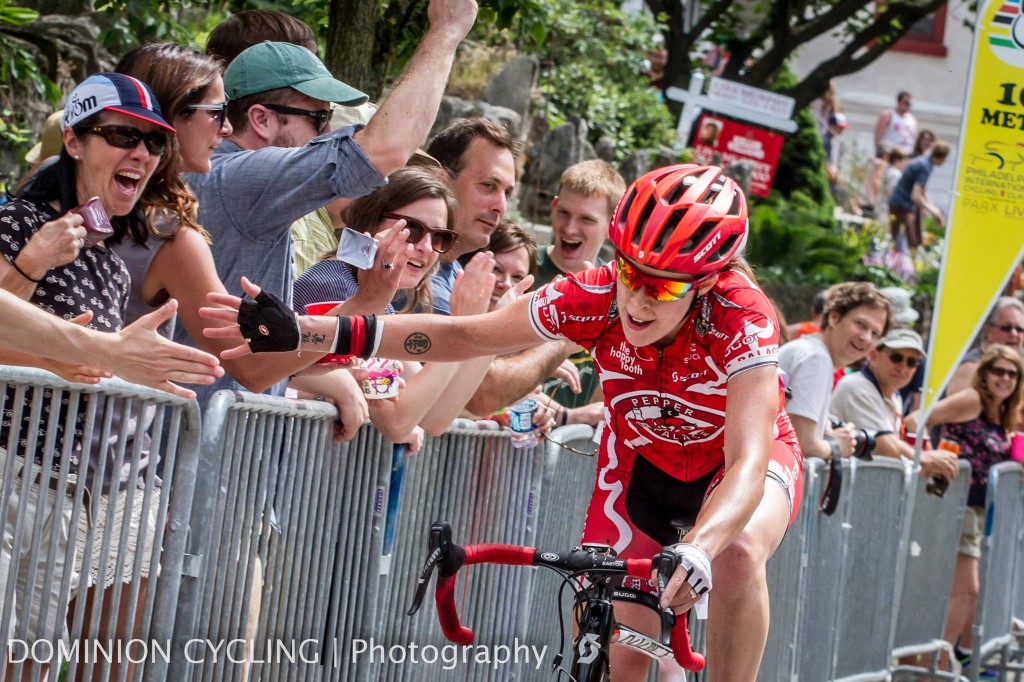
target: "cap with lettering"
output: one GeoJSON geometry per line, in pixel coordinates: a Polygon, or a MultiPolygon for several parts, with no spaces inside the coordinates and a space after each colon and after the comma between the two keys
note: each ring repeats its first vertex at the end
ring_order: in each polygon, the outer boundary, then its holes
{"type": "Polygon", "coordinates": [[[150,87],[145,83],[127,75],[115,73],[99,73],[88,77],[72,91],[65,105],[62,123],[62,129],[71,128],[92,116],[104,110],[113,111],[156,124],[172,133],[176,132],[163,117],[160,107],[150,87]]]}
{"type": "Polygon", "coordinates": [[[313,99],[353,106],[365,103],[369,99],[366,94],[334,78],[318,57],[304,47],[289,43],[265,41],[241,52],[228,66],[223,76],[225,91],[230,99],[237,99],[262,92],[289,87],[313,99]]]}

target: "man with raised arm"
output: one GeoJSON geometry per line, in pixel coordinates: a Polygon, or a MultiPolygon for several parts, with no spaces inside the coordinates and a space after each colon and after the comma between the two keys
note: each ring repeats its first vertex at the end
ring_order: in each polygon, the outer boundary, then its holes
{"type": "MultiPolygon", "coordinates": [[[[406,163],[425,137],[435,118],[457,47],[476,20],[476,0],[431,0],[428,10],[429,28],[407,67],[368,125],[328,131],[331,102],[361,102],[366,96],[334,78],[314,54],[295,44],[266,42],[248,48],[232,61],[223,77],[230,102],[227,112],[235,132],[215,150],[210,174],[186,174],[186,178],[199,199],[199,220],[213,237],[212,251],[220,279],[235,292],[240,276],[257,274],[264,288],[290,303],[292,280],[292,222],[340,197],[360,197],[386,182],[386,176],[406,163]]],[[[231,378],[224,378],[207,391],[240,387],[231,378]]],[[[283,395],[283,381],[268,390],[271,394],[283,395]]],[[[179,329],[177,340],[192,341],[179,329]]]]}

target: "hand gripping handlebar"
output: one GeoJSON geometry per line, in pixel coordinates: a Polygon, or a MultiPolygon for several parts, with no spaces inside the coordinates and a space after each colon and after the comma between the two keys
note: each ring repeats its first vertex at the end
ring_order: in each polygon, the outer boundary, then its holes
{"type": "MultiPolygon", "coordinates": [[[[452,532],[448,523],[434,523],[431,527],[429,543],[430,554],[419,576],[413,603],[407,614],[411,616],[418,611],[425,597],[434,568],[438,569],[435,597],[442,632],[448,640],[463,646],[471,644],[474,636],[472,630],[460,623],[455,600],[456,573],[464,566],[482,563],[529,566],[534,565],[545,566],[572,573],[592,572],[596,575],[618,574],[649,578],[653,564],[658,566],[658,589],[660,594],[678,564],[678,557],[668,549],[653,559],[620,559],[579,549],[563,554],[538,550],[524,546],[501,544],[480,544],[460,546],[452,542],[452,532]]],[[[686,615],[676,618],[669,608],[661,611],[662,619],[662,643],[670,645],[677,663],[688,670],[701,671],[705,665],[704,656],[691,650],[686,615]]]]}

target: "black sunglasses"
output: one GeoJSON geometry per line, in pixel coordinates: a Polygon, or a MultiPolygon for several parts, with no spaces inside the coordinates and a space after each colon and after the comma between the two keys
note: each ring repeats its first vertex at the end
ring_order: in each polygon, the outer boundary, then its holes
{"type": "Polygon", "coordinates": [[[218,127],[223,127],[226,118],[228,101],[226,100],[221,103],[196,104],[186,105],[182,110],[189,111],[206,111],[210,112],[211,117],[218,122],[218,127]]]}
{"type": "Polygon", "coordinates": [[[907,356],[898,352],[892,351],[887,354],[892,362],[897,365],[905,362],[908,368],[915,369],[919,363],[919,358],[914,356],[907,356]]]}
{"type": "Polygon", "coordinates": [[[1008,377],[1015,382],[1019,375],[1019,373],[1014,369],[1009,369],[1001,367],[991,366],[986,370],[994,376],[1000,378],[1008,377]]]}
{"type": "Polygon", "coordinates": [[[1002,332],[1008,334],[1015,332],[1020,334],[1024,334],[1024,327],[1011,324],[1006,324],[1002,325],[990,325],[998,329],[1002,332]]]}
{"type": "Polygon", "coordinates": [[[161,155],[166,149],[168,142],[168,137],[164,132],[155,131],[144,133],[135,127],[124,125],[98,125],[96,126],[82,126],[74,128],[75,134],[92,134],[102,137],[111,146],[123,149],[133,149],[137,147],[140,141],[144,143],[147,150],[154,155],[161,155]]]}
{"type": "Polygon", "coordinates": [[[395,213],[387,212],[381,212],[381,218],[397,220],[405,220],[409,235],[406,242],[414,244],[419,243],[427,233],[431,238],[431,248],[438,253],[446,253],[454,244],[458,236],[457,231],[441,228],[431,228],[418,219],[395,213]]]}
{"type": "Polygon", "coordinates": [[[323,133],[326,129],[332,116],[332,110],[309,110],[282,105],[269,103],[260,103],[266,108],[281,114],[304,116],[313,120],[317,134],[323,133]]]}

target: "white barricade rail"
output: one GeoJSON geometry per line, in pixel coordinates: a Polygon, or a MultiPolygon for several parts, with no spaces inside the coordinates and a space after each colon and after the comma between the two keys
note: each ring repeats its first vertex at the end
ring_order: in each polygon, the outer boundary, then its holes
{"type": "Polygon", "coordinates": [[[845,560],[835,589],[840,595],[837,617],[834,671],[829,679],[842,680],[888,680],[895,622],[896,576],[901,574],[904,527],[909,515],[909,496],[913,483],[911,466],[898,459],[877,457],[871,462],[852,460],[849,480],[844,482],[842,493],[850,499],[845,509],[845,560]]]}
{"type": "Polygon", "coordinates": [[[804,461],[803,469],[802,498],[795,518],[779,548],[767,565],[767,576],[770,598],[770,623],[768,637],[757,680],[761,682],[774,682],[791,679],[795,668],[797,652],[795,646],[801,606],[801,588],[803,584],[806,541],[811,514],[818,514],[816,506],[823,483],[819,477],[827,474],[826,464],[822,459],[810,458],[804,461]]]}
{"type": "Polygon", "coordinates": [[[805,505],[809,505],[804,552],[806,563],[801,581],[800,604],[796,612],[798,620],[794,674],[798,680],[829,680],[833,667],[836,623],[839,605],[839,578],[845,559],[844,553],[846,532],[842,529],[851,497],[846,489],[850,476],[849,460],[843,460],[843,490],[835,513],[830,516],[820,513],[816,507],[822,491],[827,482],[827,462],[822,462],[814,480],[816,485],[804,487],[805,505]]]}
{"type": "Polygon", "coordinates": [[[379,433],[365,426],[351,446],[331,443],[336,409],[329,404],[221,391],[212,398],[205,413],[200,474],[192,517],[191,551],[195,559],[197,579],[183,587],[175,638],[178,647],[190,646],[189,656],[173,661],[170,680],[300,680],[349,679],[348,672],[338,669],[337,642],[362,633],[372,617],[372,598],[378,571],[380,533],[373,503],[390,467],[390,445],[385,446],[379,433]]]}
{"type": "Polygon", "coordinates": [[[536,664],[526,642],[530,627],[526,613],[533,572],[512,566],[477,566],[461,573],[456,597],[462,621],[475,631],[475,641],[469,649],[452,645],[440,634],[435,607],[429,603],[412,618],[405,615],[412,601],[419,570],[427,556],[428,533],[434,521],[450,522],[457,544],[483,542],[535,545],[539,496],[544,465],[544,446],[521,450],[512,448],[508,432],[455,429],[438,438],[429,438],[421,453],[408,458],[391,568],[382,591],[380,632],[373,643],[381,648],[362,653],[359,662],[370,659],[375,667],[368,678],[374,680],[430,682],[437,680],[512,680],[536,664]],[[441,657],[450,654],[460,657],[450,664],[441,657]]]}
{"type": "Polygon", "coordinates": [[[943,497],[926,494],[926,480],[917,476],[914,485],[911,518],[902,574],[898,578],[900,596],[895,605],[897,622],[893,646],[893,658],[928,655],[928,665],[898,664],[892,669],[896,679],[965,679],[935,670],[937,655],[949,645],[941,639],[948,605],[957,553],[956,530],[961,528],[971,476],[970,462],[961,459],[958,474],[943,497]]]}
{"type": "Polygon", "coordinates": [[[70,384],[49,373],[30,368],[0,367],[0,410],[5,423],[0,444],[0,508],[7,510],[4,543],[9,549],[0,612],[4,656],[13,665],[0,667],[0,679],[37,680],[65,665],[67,678],[162,680],[173,651],[170,644],[185,548],[186,530],[198,459],[199,413],[195,403],[155,390],[110,379],[93,386],[70,384]]]}
{"type": "MultiPolygon", "coordinates": [[[[536,546],[541,550],[564,551],[580,545],[586,511],[595,481],[597,461],[597,444],[593,442],[594,430],[590,425],[574,424],[553,430],[546,445],[546,458],[537,521],[536,546]],[[590,454],[580,454],[572,450],[590,454]]],[[[573,590],[568,586],[562,592],[560,612],[558,599],[562,578],[553,572],[536,568],[528,608],[530,627],[526,637],[529,644],[548,645],[548,659],[539,670],[530,669],[520,679],[547,682],[551,681],[550,660],[561,644],[566,667],[570,659],[572,633],[571,616],[573,605],[573,590]],[[564,640],[560,642],[560,633],[564,633],[564,640]],[[560,629],[559,612],[563,618],[560,629]]]]}
{"type": "Polygon", "coordinates": [[[1014,613],[1015,578],[1021,573],[1023,563],[1021,533],[1024,528],[1024,485],[1019,462],[1005,462],[992,467],[989,472],[986,505],[986,519],[980,566],[980,591],[974,629],[974,653],[971,664],[965,673],[974,682],[979,679],[980,667],[989,667],[1001,671],[1002,679],[1007,679],[1007,671],[1024,672],[1024,664],[1020,663],[1024,656],[1019,639],[1012,634],[1012,619],[1021,615],[1014,613]]]}

